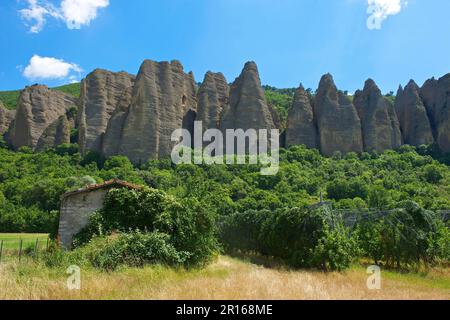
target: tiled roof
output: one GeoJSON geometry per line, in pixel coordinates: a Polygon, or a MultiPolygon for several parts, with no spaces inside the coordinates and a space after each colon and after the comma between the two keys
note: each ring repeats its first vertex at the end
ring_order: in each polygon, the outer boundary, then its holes
{"type": "Polygon", "coordinates": [[[123,181],[117,179],[113,179],[108,181],[101,184],[90,185],[85,188],[74,191],[69,192],[64,194],[61,199],[64,199],[71,196],[83,193],[87,193],[89,192],[108,188],[108,189],[116,187],[124,187],[130,189],[138,190],[144,188],[141,186],[133,184],[123,181]]]}

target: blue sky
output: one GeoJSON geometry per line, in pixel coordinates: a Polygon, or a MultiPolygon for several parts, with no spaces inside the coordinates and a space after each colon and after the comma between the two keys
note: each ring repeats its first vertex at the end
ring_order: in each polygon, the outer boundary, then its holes
{"type": "Polygon", "coordinates": [[[302,83],[307,87],[316,88],[322,73],[332,73],[339,88],[352,92],[362,87],[368,77],[373,78],[384,92],[395,91],[399,84],[406,84],[411,77],[421,84],[429,77],[439,77],[450,71],[450,0],[397,0],[131,0],[2,0],[0,6],[0,90],[16,89],[37,82],[55,86],[79,79],[96,68],[136,73],[143,59],[164,60],[179,59],[187,71],[193,70],[197,81],[202,81],[205,71],[222,71],[230,82],[236,78],[247,60],[257,61],[263,83],[279,87],[294,87],[302,83]],[[39,20],[29,18],[38,11],[20,11],[32,8],[46,10],[39,20]],[[378,29],[369,29],[368,19],[375,14],[378,29]],[[30,63],[32,56],[39,56],[30,63]]]}

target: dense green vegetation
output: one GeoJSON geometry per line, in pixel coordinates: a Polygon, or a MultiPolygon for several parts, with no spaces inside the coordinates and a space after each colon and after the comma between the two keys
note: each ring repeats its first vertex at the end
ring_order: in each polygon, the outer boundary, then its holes
{"type": "Polygon", "coordinates": [[[423,209],[412,201],[398,203],[398,208],[383,217],[368,216],[364,211],[357,216],[358,222],[352,226],[345,227],[343,216],[332,211],[326,206],[315,209],[302,208],[278,209],[273,212],[266,210],[257,211],[253,210],[224,217],[221,226],[221,240],[228,249],[259,253],[263,255],[277,257],[294,267],[319,268],[323,270],[344,270],[359,258],[371,258],[376,265],[384,264],[389,267],[406,268],[419,268],[423,265],[429,266],[450,260],[450,231],[444,224],[438,214],[423,209]]]}
{"type": "MultiPolygon", "coordinates": [[[[247,234],[223,226],[248,227],[239,220],[226,219],[260,217],[261,221],[252,232],[257,235],[260,229],[267,238],[258,238],[257,245],[266,247],[256,250],[263,254],[276,256],[295,266],[305,267],[312,266],[327,269],[345,269],[358,252],[363,252],[365,256],[393,265],[409,266],[419,262],[432,263],[448,251],[448,236],[437,223],[436,211],[450,208],[450,170],[448,166],[435,160],[431,155],[445,161],[445,155],[439,155],[433,147],[416,148],[405,146],[396,151],[342,155],[338,153],[329,158],[321,156],[317,150],[309,150],[299,145],[280,152],[280,172],[274,176],[262,176],[258,165],[211,166],[173,165],[170,159],[152,161],[135,168],[127,158],[119,156],[104,160],[94,154],[81,157],[76,145],[62,145],[56,149],[41,153],[34,153],[26,147],[16,152],[0,147],[0,232],[35,232],[56,233],[60,198],[65,192],[93,183],[117,178],[149,187],[144,193],[113,193],[105,205],[105,209],[96,214],[84,235],[80,235],[79,244],[85,243],[93,238],[102,243],[105,252],[116,252],[125,265],[132,259],[137,264],[152,260],[156,257],[130,257],[121,255],[128,239],[138,239],[167,254],[164,259],[174,264],[193,265],[207,261],[214,250],[211,219],[217,220],[225,247],[244,250],[249,240],[223,236],[225,231],[229,234],[247,234]],[[318,202],[320,193],[333,204],[333,209],[363,209],[372,208],[383,210],[403,209],[391,216],[396,220],[382,219],[366,228],[348,230],[340,222],[330,226],[321,210],[311,210],[307,207],[318,202]],[[193,245],[188,248],[179,245],[176,229],[169,229],[178,223],[191,226],[184,234],[193,233],[181,242],[193,245]],[[299,226],[313,231],[314,236],[299,237],[299,226]],[[209,227],[200,232],[194,222],[198,218],[209,227]],[[195,246],[209,253],[202,257],[192,254],[195,246]],[[177,209],[186,213],[181,221],[177,209]],[[301,251],[309,253],[304,256],[297,254],[301,251]],[[399,226],[392,230],[392,223],[399,226]],[[116,231],[122,236],[114,237],[116,231]],[[416,245],[407,247],[412,241],[416,245]],[[407,208],[404,201],[410,201],[407,208]]],[[[113,269],[118,266],[108,264],[107,257],[97,264],[113,269]]]]}
{"type": "MultiPolygon", "coordinates": [[[[0,91],[0,100],[8,110],[15,110],[17,106],[17,104],[20,94],[20,90],[16,90],[14,91],[0,91]]],[[[80,83],[75,83],[52,88],[55,90],[63,92],[71,95],[75,97],[79,97],[80,93],[80,83]]]]}
{"type": "Polygon", "coordinates": [[[291,108],[295,92],[295,89],[279,89],[269,86],[264,86],[265,93],[267,101],[275,110],[280,121],[281,128],[285,128],[289,110],[291,108]]]}
{"type": "Polygon", "coordinates": [[[4,91],[0,92],[0,102],[2,102],[5,107],[10,110],[15,110],[17,105],[17,102],[19,98],[20,92],[19,90],[15,91],[4,91]]]}
{"type": "Polygon", "coordinates": [[[107,269],[115,269],[119,264],[132,265],[139,265],[162,262],[175,265],[196,266],[203,265],[211,259],[218,250],[215,234],[215,218],[214,213],[204,207],[198,200],[186,198],[179,200],[158,190],[145,188],[141,190],[116,189],[109,191],[105,200],[104,208],[91,216],[89,224],[78,234],[74,242],[79,248],[99,236],[110,236],[114,233],[121,232],[117,239],[104,243],[96,249],[97,253],[94,257],[94,265],[107,269]]]}
{"type": "Polygon", "coordinates": [[[80,83],[72,83],[74,84],[70,84],[57,87],[51,89],[58,91],[65,92],[63,93],[69,94],[77,98],[80,96],[80,83]]]}
{"type": "Polygon", "coordinates": [[[338,154],[330,158],[321,156],[317,150],[311,150],[298,146],[280,152],[280,174],[273,176],[261,176],[258,166],[248,165],[226,166],[222,165],[206,166],[184,165],[174,166],[170,160],[151,161],[135,169],[126,157],[114,157],[104,162],[92,155],[81,157],[75,145],[64,145],[59,148],[42,153],[34,153],[24,147],[18,153],[0,147],[0,227],[6,232],[50,232],[57,214],[61,194],[93,181],[100,182],[116,178],[161,190],[180,199],[186,198],[199,199],[207,209],[221,215],[256,210],[302,207],[318,202],[320,191],[334,203],[335,208],[351,209],[358,208],[396,208],[401,201],[411,200],[428,210],[450,209],[450,171],[448,166],[438,162],[421,150],[422,156],[412,147],[404,146],[398,152],[388,151],[383,154],[349,154],[345,156],[338,154]]]}

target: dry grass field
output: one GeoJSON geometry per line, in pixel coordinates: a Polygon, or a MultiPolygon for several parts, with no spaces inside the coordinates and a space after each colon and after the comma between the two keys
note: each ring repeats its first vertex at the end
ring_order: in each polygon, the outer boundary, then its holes
{"type": "Polygon", "coordinates": [[[163,267],[149,267],[142,269],[124,269],[110,274],[92,270],[81,270],[81,291],[68,291],[66,284],[67,277],[64,270],[46,268],[31,261],[20,264],[10,262],[0,266],[0,299],[139,299],[149,299],[153,300],[164,299],[232,299],[264,299],[412,299],[450,299],[450,269],[431,270],[428,274],[402,274],[391,272],[382,272],[382,289],[377,291],[368,290],[366,286],[367,275],[364,268],[355,267],[344,273],[325,273],[306,271],[289,271],[279,267],[267,268],[233,258],[222,256],[214,263],[202,270],[187,271],[170,269],[163,267]]]}

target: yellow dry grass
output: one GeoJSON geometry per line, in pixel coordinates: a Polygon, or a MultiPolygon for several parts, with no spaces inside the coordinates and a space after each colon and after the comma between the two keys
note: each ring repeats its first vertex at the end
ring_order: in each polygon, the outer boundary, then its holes
{"type": "Polygon", "coordinates": [[[193,271],[175,270],[162,267],[149,267],[142,269],[125,269],[109,274],[90,269],[82,272],[82,287],[80,291],[69,291],[66,286],[67,275],[62,270],[48,269],[30,262],[20,265],[11,263],[0,266],[0,299],[144,299],[148,300],[169,299],[200,299],[204,300],[217,299],[235,300],[260,299],[264,300],[297,299],[443,299],[450,300],[450,271],[446,269],[432,271],[427,276],[415,275],[403,275],[390,272],[383,273],[382,289],[378,291],[368,290],[366,286],[367,275],[363,268],[356,267],[344,273],[325,273],[305,271],[292,271],[280,269],[270,269],[227,257],[220,257],[215,263],[202,270],[193,271]]]}

